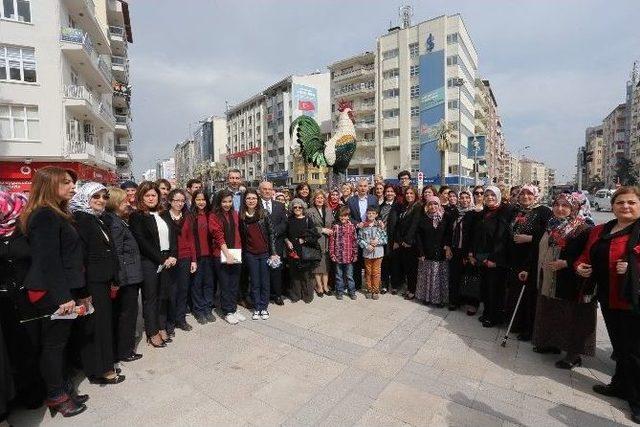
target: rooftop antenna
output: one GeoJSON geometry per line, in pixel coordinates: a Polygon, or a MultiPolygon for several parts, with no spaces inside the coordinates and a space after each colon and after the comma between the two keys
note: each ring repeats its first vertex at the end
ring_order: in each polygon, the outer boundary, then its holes
{"type": "Polygon", "coordinates": [[[404,5],[399,8],[399,15],[403,30],[404,29],[409,28],[411,25],[411,19],[413,15],[413,13],[412,6],[408,5],[404,5]]]}
{"type": "Polygon", "coordinates": [[[631,73],[631,79],[632,83],[636,83],[638,80],[638,61],[634,61],[631,73]]]}

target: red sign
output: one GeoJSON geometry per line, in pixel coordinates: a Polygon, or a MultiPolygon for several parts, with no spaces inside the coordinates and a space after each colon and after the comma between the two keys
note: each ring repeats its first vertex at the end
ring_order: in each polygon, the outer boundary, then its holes
{"type": "Polygon", "coordinates": [[[304,101],[300,100],[298,104],[298,109],[301,111],[315,111],[315,106],[313,102],[311,101],[304,101]]]}
{"type": "Polygon", "coordinates": [[[28,191],[30,187],[33,176],[38,169],[47,166],[54,166],[73,170],[77,175],[79,180],[86,181],[97,181],[108,184],[115,184],[117,181],[117,176],[114,171],[101,169],[96,167],[77,162],[34,162],[28,164],[24,162],[0,162],[0,184],[10,188],[16,188],[16,191],[28,191]]]}
{"type": "Polygon", "coordinates": [[[248,156],[248,155],[260,153],[261,149],[259,146],[250,149],[233,153],[227,155],[227,158],[230,159],[240,158],[248,156]]]}

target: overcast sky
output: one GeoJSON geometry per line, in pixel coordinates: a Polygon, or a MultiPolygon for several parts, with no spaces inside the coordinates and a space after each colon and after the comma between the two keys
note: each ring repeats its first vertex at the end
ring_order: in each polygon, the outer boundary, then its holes
{"type": "Polygon", "coordinates": [[[413,24],[443,14],[461,13],[479,54],[479,74],[491,82],[498,103],[508,147],[514,153],[524,153],[558,169],[558,180],[570,178],[575,172],[576,149],[583,141],[586,127],[600,122],[624,97],[624,89],[634,60],[640,58],[640,9],[638,0],[436,0],[407,2],[363,0],[359,1],[211,0],[129,0],[134,41],[129,50],[133,95],[134,167],[137,178],[158,159],[170,156],[176,143],[185,139],[201,117],[224,114],[225,99],[234,104],[290,74],[299,74],[326,69],[327,64],[363,51],[374,51],[376,37],[386,32],[391,21],[396,25],[398,5],[411,4],[414,9],[413,24]]]}

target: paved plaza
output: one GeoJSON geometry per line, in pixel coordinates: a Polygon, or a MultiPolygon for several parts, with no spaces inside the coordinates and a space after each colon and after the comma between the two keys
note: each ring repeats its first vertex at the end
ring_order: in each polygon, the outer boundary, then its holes
{"type": "Polygon", "coordinates": [[[90,385],[84,380],[79,387],[81,392],[90,394],[89,409],[81,416],[65,420],[59,415],[52,419],[45,409],[15,413],[9,419],[15,426],[44,425],[147,425],[203,426],[208,425],[363,425],[414,425],[505,426],[518,425],[549,426],[555,425],[598,426],[629,424],[627,402],[595,395],[591,390],[592,384],[609,381],[614,364],[609,358],[611,347],[600,318],[597,357],[585,359],[585,366],[570,372],[556,369],[552,364],[559,357],[541,355],[531,352],[531,344],[509,341],[506,348],[500,347],[503,330],[482,328],[476,317],[469,317],[464,313],[431,308],[387,294],[378,301],[365,300],[361,294],[357,301],[337,301],[334,297],[316,298],[312,304],[297,303],[271,307],[271,319],[264,321],[246,321],[235,327],[219,320],[204,327],[191,320],[195,330],[188,333],[179,332],[167,349],[153,349],[140,343],[144,358],[123,367],[128,380],[117,386],[90,385]]]}

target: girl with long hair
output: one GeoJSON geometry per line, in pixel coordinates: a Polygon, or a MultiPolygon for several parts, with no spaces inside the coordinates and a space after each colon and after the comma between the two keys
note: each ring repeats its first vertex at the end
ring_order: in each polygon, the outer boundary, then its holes
{"type": "Polygon", "coordinates": [[[216,321],[213,314],[214,302],[214,274],[213,276],[214,261],[211,250],[211,234],[209,230],[209,221],[211,210],[210,199],[203,190],[196,190],[192,195],[191,210],[193,231],[196,259],[198,267],[193,278],[192,289],[191,287],[192,309],[194,317],[199,324],[204,324],[216,321]]]}

